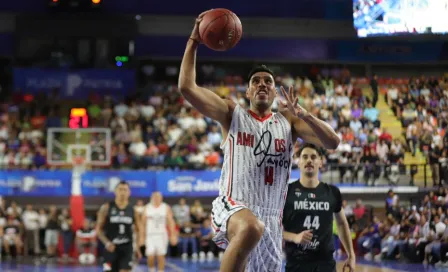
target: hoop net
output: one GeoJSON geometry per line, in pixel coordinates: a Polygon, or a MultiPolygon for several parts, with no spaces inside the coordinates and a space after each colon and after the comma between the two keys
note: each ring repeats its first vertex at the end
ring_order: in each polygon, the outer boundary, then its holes
{"type": "Polygon", "coordinates": [[[84,158],[80,156],[74,156],[72,160],[72,166],[73,174],[77,174],[80,175],[84,173],[86,169],[86,162],[85,158],[84,158]]]}

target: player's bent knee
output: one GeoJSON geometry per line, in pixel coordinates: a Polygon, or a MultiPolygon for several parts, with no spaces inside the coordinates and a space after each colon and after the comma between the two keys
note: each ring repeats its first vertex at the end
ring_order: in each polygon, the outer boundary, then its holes
{"type": "Polygon", "coordinates": [[[258,218],[253,215],[251,211],[245,209],[235,214],[229,219],[228,230],[228,238],[231,243],[235,239],[244,241],[244,246],[253,247],[253,245],[256,245],[263,235],[264,231],[264,225],[258,218]]]}
{"type": "Polygon", "coordinates": [[[255,220],[251,220],[242,225],[238,233],[237,234],[250,243],[252,241],[256,243],[260,240],[263,235],[264,231],[264,224],[260,221],[257,219],[255,220]]]}

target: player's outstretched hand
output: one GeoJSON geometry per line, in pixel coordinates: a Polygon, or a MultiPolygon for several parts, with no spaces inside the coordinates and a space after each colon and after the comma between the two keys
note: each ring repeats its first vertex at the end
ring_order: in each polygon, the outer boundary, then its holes
{"type": "Polygon", "coordinates": [[[277,92],[277,96],[279,100],[280,107],[287,108],[291,113],[300,118],[304,117],[308,115],[308,111],[301,106],[298,102],[299,98],[294,95],[294,90],[292,86],[291,85],[288,89],[288,93],[281,85],[280,90],[284,98],[281,97],[278,91],[277,92]]]}
{"type": "Polygon", "coordinates": [[[356,261],[355,257],[349,257],[344,264],[343,269],[342,271],[345,272],[355,272],[355,267],[356,261]]]}
{"type": "Polygon", "coordinates": [[[306,244],[310,243],[313,237],[312,230],[306,230],[296,235],[294,239],[294,243],[299,244],[306,244]]]}
{"type": "Polygon", "coordinates": [[[211,10],[206,10],[208,11],[203,12],[196,18],[194,27],[190,36],[190,38],[194,40],[199,43],[203,42],[202,41],[199,32],[199,25],[202,20],[204,15],[211,10]]]}

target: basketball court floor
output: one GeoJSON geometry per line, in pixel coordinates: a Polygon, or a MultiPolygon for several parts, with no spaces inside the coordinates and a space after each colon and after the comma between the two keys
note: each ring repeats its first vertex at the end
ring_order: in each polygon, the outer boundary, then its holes
{"type": "MultiPolygon", "coordinates": [[[[3,272],[98,272],[102,271],[102,266],[89,266],[71,265],[55,263],[49,264],[34,264],[31,262],[27,264],[23,261],[19,263],[14,261],[7,261],[3,260],[0,264],[0,271],[3,272]]],[[[373,262],[369,262],[361,260],[357,263],[356,272],[386,272],[409,271],[422,271],[435,272],[448,271],[448,268],[444,268],[426,267],[422,265],[414,264],[405,264],[394,262],[386,262],[381,264],[373,262]]],[[[197,262],[189,261],[184,261],[180,259],[169,259],[166,266],[165,272],[215,272],[219,271],[219,261],[216,260],[212,261],[197,262]]],[[[134,268],[133,272],[147,272],[148,269],[143,263],[134,268]]],[[[338,263],[338,272],[342,270],[342,263],[338,263]]]]}

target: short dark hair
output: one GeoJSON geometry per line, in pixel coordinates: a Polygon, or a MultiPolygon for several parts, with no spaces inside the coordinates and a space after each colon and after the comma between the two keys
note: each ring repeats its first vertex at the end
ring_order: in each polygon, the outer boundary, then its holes
{"type": "Polygon", "coordinates": [[[115,188],[117,188],[121,185],[125,185],[129,187],[130,187],[129,183],[127,181],[123,180],[121,180],[116,186],[115,188]]]}
{"type": "Polygon", "coordinates": [[[309,143],[306,143],[302,145],[299,149],[298,154],[300,158],[301,154],[305,148],[308,148],[313,149],[317,152],[320,157],[322,157],[324,153],[323,152],[322,148],[319,147],[313,144],[309,143]]]}
{"type": "Polygon", "coordinates": [[[273,78],[275,77],[274,72],[265,65],[260,65],[255,67],[249,72],[248,79],[249,82],[250,80],[255,73],[261,72],[265,72],[270,74],[273,78]]]}

